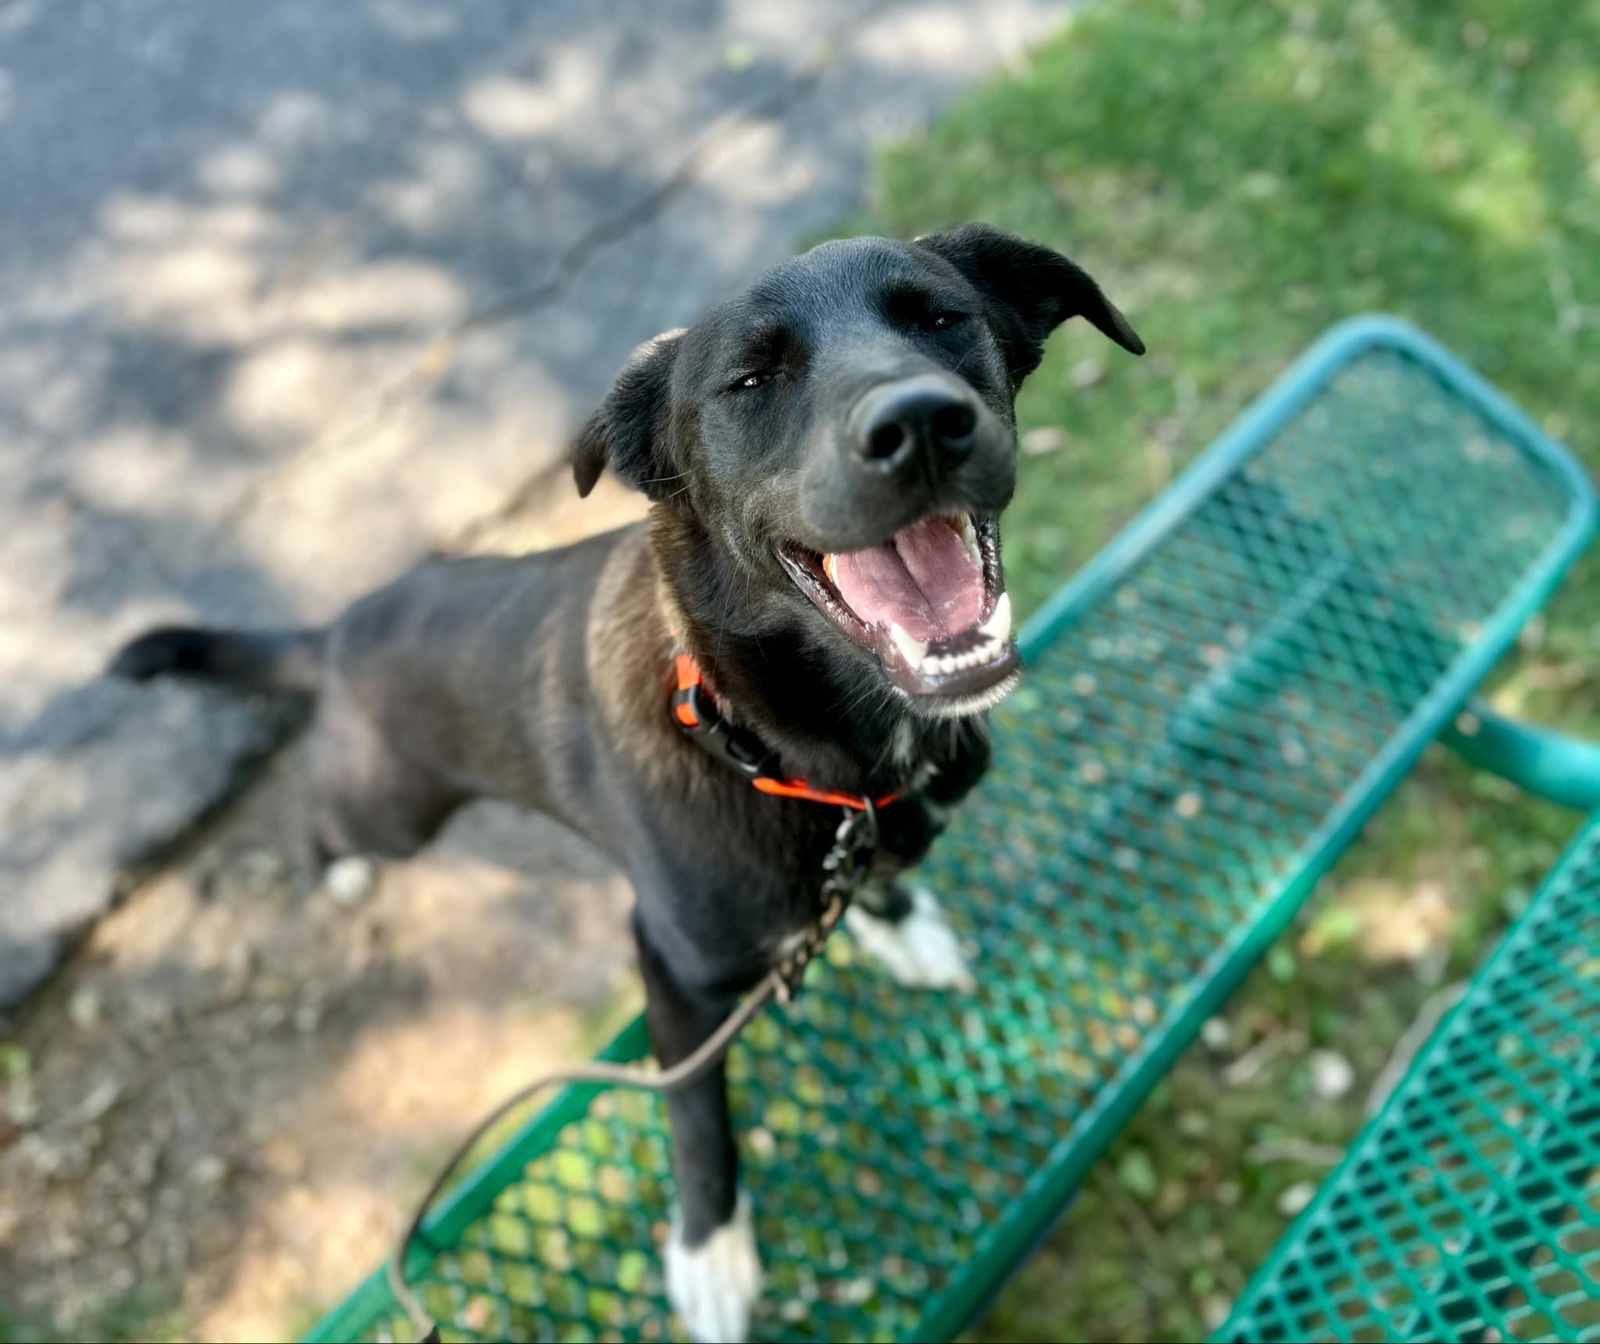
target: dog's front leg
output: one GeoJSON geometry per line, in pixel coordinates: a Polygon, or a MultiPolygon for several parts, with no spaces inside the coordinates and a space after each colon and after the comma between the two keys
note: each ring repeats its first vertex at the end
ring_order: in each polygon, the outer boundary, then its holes
{"type": "MultiPolygon", "coordinates": [[[[761,1270],[748,1199],[738,1189],[738,1156],[729,1114],[724,1067],[720,1063],[700,1079],[668,1096],[672,1167],[679,1199],[663,1257],[668,1298],[692,1337],[701,1342],[748,1340],[748,1319],[761,1287],[761,1270]]],[[[646,1018],[654,1050],[663,1069],[685,1059],[715,1031],[735,1005],[735,996],[709,993],[685,986],[651,945],[644,930],[636,927],[639,961],[647,995],[646,1018]]]]}
{"type": "Polygon", "coordinates": [[[861,891],[846,913],[846,925],[865,951],[901,985],[917,988],[970,990],[976,985],[957,938],[934,894],[925,888],[908,885],[898,878],[877,877],[861,891]]]}
{"type": "Polygon", "coordinates": [[[909,987],[972,989],[975,983],[957,939],[932,891],[900,881],[901,873],[921,860],[946,824],[951,809],[975,786],[987,769],[991,752],[987,732],[982,723],[960,724],[951,737],[951,747],[919,794],[902,799],[884,808],[880,818],[881,838],[872,882],[860,892],[847,914],[847,924],[864,949],[900,983],[909,987]]]}

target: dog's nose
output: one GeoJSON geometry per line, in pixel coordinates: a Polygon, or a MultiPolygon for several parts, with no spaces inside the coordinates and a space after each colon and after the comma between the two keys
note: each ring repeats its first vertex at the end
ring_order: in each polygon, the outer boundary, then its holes
{"type": "Polygon", "coordinates": [[[954,465],[971,454],[978,418],[977,409],[971,400],[943,379],[930,375],[921,375],[876,387],[864,396],[854,446],[858,458],[868,467],[888,473],[897,470],[920,457],[933,466],[954,465]]]}

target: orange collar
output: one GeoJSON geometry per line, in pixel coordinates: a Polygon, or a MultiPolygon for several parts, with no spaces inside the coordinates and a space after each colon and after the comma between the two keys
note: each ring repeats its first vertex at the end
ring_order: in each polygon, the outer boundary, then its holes
{"type": "Polygon", "coordinates": [[[758,791],[776,796],[803,799],[863,811],[888,805],[900,795],[897,789],[874,799],[870,796],[817,788],[802,779],[779,777],[777,756],[754,733],[729,723],[717,707],[715,698],[692,654],[680,652],[675,655],[676,687],[671,698],[671,714],[678,727],[696,745],[746,777],[758,791]]]}

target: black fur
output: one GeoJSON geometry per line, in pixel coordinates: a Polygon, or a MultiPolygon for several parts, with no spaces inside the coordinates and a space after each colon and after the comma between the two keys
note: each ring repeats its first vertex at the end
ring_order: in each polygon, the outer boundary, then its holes
{"type": "Polygon", "coordinates": [[[673,472],[665,454],[666,436],[662,433],[671,368],[680,333],[668,333],[641,344],[632,354],[618,376],[610,393],[580,434],[573,450],[574,477],[580,496],[587,497],[607,465],[630,486],[658,500],[672,489],[673,472]]]}
{"type": "Polygon", "coordinates": [[[320,633],[303,631],[257,632],[214,631],[196,627],[174,626],[152,630],[130,642],[116,655],[108,669],[109,675],[140,682],[167,675],[217,682],[247,691],[313,694],[318,685],[320,633]]]}
{"type": "MultiPolygon", "coordinates": [[[[1054,324],[1079,313],[1131,351],[1143,346],[1093,282],[1065,257],[978,225],[907,243],[872,238],[826,244],[773,270],[689,329],[641,345],[574,446],[573,471],[580,494],[608,467],[654,500],[649,523],[540,555],[431,561],[349,609],[325,634],[254,636],[163,630],[129,645],[113,668],[138,680],[164,672],[297,688],[308,659],[323,665],[312,745],[320,843],[326,853],[413,853],[463,800],[492,792],[553,814],[593,840],[631,876],[637,899],[634,923],[655,1051],[666,1066],[690,1053],[771,965],[781,943],[815,919],[822,863],[840,816],[832,806],[765,796],[682,738],[667,718],[673,650],[692,651],[730,718],[760,734],[791,773],[828,789],[906,795],[884,811],[877,887],[861,899],[892,920],[910,909],[893,876],[925,853],[950,807],[981,777],[989,751],[979,700],[910,696],[892,683],[878,655],[823,614],[779,555],[790,544],[830,554],[879,544],[907,525],[940,513],[998,514],[1015,488],[1014,392],[1054,324]],[[887,461],[864,454],[872,407],[911,385],[936,389],[971,420],[957,453],[918,442],[887,461]]],[[[720,1069],[669,1100],[683,1237],[695,1247],[731,1218],[738,1163],[720,1069]]]]}
{"type": "Polygon", "coordinates": [[[917,244],[949,262],[990,300],[991,320],[1005,349],[1014,387],[1038,367],[1047,335],[1064,321],[1081,315],[1105,335],[1135,355],[1143,355],[1145,346],[1120,312],[1105,297],[1094,280],[1071,260],[1048,248],[1004,233],[987,225],[976,223],[918,238],[917,244]]]}

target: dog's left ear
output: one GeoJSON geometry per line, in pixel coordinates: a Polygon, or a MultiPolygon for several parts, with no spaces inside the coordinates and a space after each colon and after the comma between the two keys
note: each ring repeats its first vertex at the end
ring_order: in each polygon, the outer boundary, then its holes
{"type": "Polygon", "coordinates": [[[664,434],[671,376],[683,330],[679,329],[661,334],[635,348],[621,369],[609,393],[580,432],[571,452],[573,472],[580,498],[589,494],[607,465],[625,484],[642,491],[654,501],[668,494],[674,472],[665,451],[664,434]]]}
{"type": "Polygon", "coordinates": [[[1014,387],[1038,366],[1048,334],[1066,319],[1080,315],[1121,347],[1139,356],[1146,348],[1121,312],[1102,293],[1097,283],[1070,259],[1050,249],[980,222],[916,238],[915,245],[931,250],[956,268],[993,303],[997,330],[1010,367],[1014,387]]]}

